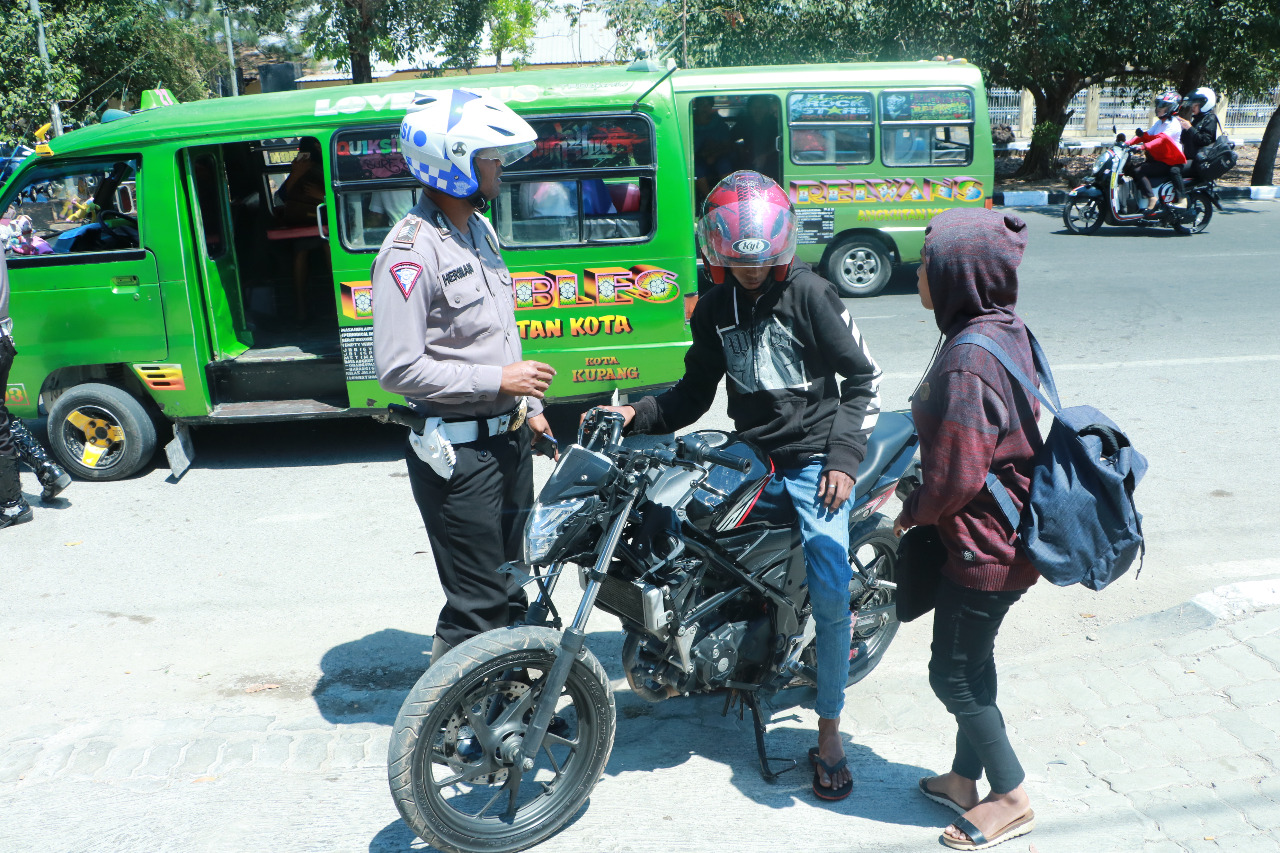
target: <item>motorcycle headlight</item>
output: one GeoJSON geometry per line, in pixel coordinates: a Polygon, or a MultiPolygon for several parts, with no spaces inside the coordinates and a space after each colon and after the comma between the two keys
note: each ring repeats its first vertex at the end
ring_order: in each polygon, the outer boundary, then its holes
{"type": "Polygon", "coordinates": [[[1105,151],[1097,157],[1093,167],[1093,174],[1097,174],[1102,171],[1110,160],[1110,152],[1105,151]]]}
{"type": "Polygon", "coordinates": [[[546,504],[535,504],[531,511],[526,525],[523,549],[523,561],[530,565],[542,562],[551,552],[561,532],[562,526],[584,506],[586,499],[572,499],[546,504]]]}

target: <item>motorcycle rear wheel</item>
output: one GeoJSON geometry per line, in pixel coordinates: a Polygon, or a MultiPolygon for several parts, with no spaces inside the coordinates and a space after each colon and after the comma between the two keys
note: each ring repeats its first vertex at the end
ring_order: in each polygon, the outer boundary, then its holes
{"type": "MultiPolygon", "coordinates": [[[[850,562],[867,578],[896,582],[898,537],[893,535],[893,521],[883,514],[877,513],[850,527],[850,562]]],[[[878,626],[860,631],[855,628],[850,648],[857,648],[859,643],[866,645],[862,663],[855,659],[852,663],[847,686],[851,686],[866,677],[880,661],[895,636],[899,626],[895,606],[895,590],[880,589],[863,606],[863,613],[872,608],[887,608],[887,619],[878,626]]],[[[851,600],[851,607],[858,602],[851,600]]]]}
{"type": "Polygon", "coordinates": [[[1212,216],[1213,210],[1212,202],[1207,196],[1197,193],[1188,198],[1188,217],[1185,222],[1176,217],[1171,222],[1174,231],[1181,235],[1199,234],[1206,229],[1212,216]]]}
{"type": "Polygon", "coordinates": [[[560,735],[547,734],[532,770],[517,778],[498,756],[498,747],[513,737],[522,737],[560,644],[560,633],[546,628],[524,626],[487,632],[461,644],[428,669],[407,696],[395,722],[389,750],[389,782],[396,805],[411,830],[443,853],[509,853],[530,847],[550,837],[578,812],[598,781],[610,755],[615,735],[615,708],[610,683],[598,660],[585,648],[573,665],[555,710],[562,727],[560,735]]]}
{"type": "Polygon", "coordinates": [[[1102,212],[1098,200],[1094,198],[1069,200],[1063,207],[1063,221],[1066,228],[1073,233],[1086,236],[1096,233],[1103,223],[1102,212]]]}

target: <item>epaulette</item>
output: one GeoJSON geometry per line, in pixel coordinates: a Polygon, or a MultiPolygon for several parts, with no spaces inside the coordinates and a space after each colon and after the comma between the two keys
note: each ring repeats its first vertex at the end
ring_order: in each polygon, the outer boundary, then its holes
{"type": "Polygon", "coordinates": [[[392,242],[397,248],[412,249],[420,229],[424,223],[422,219],[410,213],[399,225],[392,242]]]}

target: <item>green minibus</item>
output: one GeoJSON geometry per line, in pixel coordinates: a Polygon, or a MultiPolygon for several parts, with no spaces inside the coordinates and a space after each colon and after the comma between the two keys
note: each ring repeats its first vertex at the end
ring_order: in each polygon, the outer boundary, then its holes
{"type": "Polygon", "coordinates": [[[559,371],[548,398],[578,402],[644,393],[678,380],[700,277],[693,231],[696,206],[712,184],[736,168],[768,173],[790,192],[801,221],[799,257],[815,265],[847,296],[871,296],[885,286],[894,263],[917,262],[927,219],[946,206],[990,204],[993,165],[983,82],[974,66],[936,62],[678,70],[649,64],[429,79],[305,90],[155,107],[59,136],[26,161],[0,189],[0,237],[5,233],[18,357],[4,395],[13,414],[30,419],[47,410],[51,450],[72,473],[84,479],[117,480],[144,467],[171,425],[170,461],[179,476],[191,457],[189,427],[209,424],[369,415],[395,400],[377,385],[372,355],[371,263],[387,231],[414,205],[419,190],[398,152],[398,125],[417,90],[458,86],[487,90],[520,112],[540,134],[535,152],[506,169],[501,193],[490,212],[511,275],[526,357],[547,361],[559,371]]]}

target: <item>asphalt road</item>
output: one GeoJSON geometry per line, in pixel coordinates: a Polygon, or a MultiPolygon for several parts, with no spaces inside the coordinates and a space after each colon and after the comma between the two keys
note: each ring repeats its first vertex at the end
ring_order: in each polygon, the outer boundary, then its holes
{"type": "MultiPolygon", "coordinates": [[[[36,522],[0,533],[0,562],[5,592],[0,608],[0,688],[11,700],[0,726],[0,742],[19,745],[0,762],[0,803],[5,803],[0,849],[93,850],[241,849],[401,851],[412,846],[389,801],[376,745],[425,660],[440,597],[424,532],[409,493],[399,431],[363,421],[205,428],[195,432],[196,466],[177,484],[159,467],[117,484],[76,484],[52,507],[37,506],[36,522]],[[199,762],[196,736],[159,776],[144,772],[157,755],[143,729],[174,737],[223,718],[334,734],[327,762],[354,743],[350,769],[271,777],[267,746],[256,747],[242,772],[266,774],[258,786],[240,784],[222,746],[213,764],[199,762]],[[133,733],[133,769],[119,749],[95,765],[87,741],[124,744],[133,733]]],[[[1273,449],[1278,418],[1280,205],[1236,201],[1200,236],[1106,228],[1093,238],[1065,234],[1057,209],[1018,211],[1031,227],[1019,309],[1051,358],[1063,402],[1092,404],[1127,429],[1152,466],[1137,495],[1148,541],[1145,570],[1100,593],[1039,585],[1012,613],[1001,636],[1001,660],[1028,660],[1054,642],[1074,646],[1107,627],[1168,610],[1222,584],[1280,577],[1275,551],[1280,457],[1273,449]]],[[[736,785],[755,771],[747,730],[706,731],[696,744],[674,744],[658,725],[667,715],[719,719],[696,703],[640,720],[619,681],[620,737],[606,779],[635,781],[642,800],[589,808],[548,850],[655,850],[640,828],[656,821],[664,838],[680,832],[682,850],[719,850],[724,835],[688,813],[711,786],[736,785]],[[635,771],[677,767],[670,788],[649,791],[635,771]]],[[[904,407],[938,337],[916,297],[914,268],[907,268],[880,297],[847,302],[883,369],[886,408],[904,407]]],[[[905,627],[879,671],[860,688],[888,701],[902,678],[921,681],[929,636],[918,624],[905,627]]],[[[892,799],[861,814],[874,835],[808,849],[889,849],[889,840],[915,838],[941,814],[896,821],[892,799]]],[[[619,677],[617,624],[597,615],[591,643],[613,677],[619,677]]],[[[800,777],[794,799],[758,797],[766,827],[776,808],[807,802],[800,777]]],[[[859,767],[887,773],[891,737],[864,755],[859,767]]],[[[920,747],[900,774],[910,774],[946,759],[920,747]]],[[[556,598],[572,608],[577,585],[565,583],[556,598]]],[[[301,747],[296,739],[285,764],[297,772],[301,747]]],[[[750,849],[783,849],[754,836],[750,849]]],[[[39,491],[33,476],[22,475],[31,499],[39,491]]],[[[722,414],[702,425],[726,427],[722,414]]],[[[809,735],[794,731],[797,750],[809,735]]]]}

